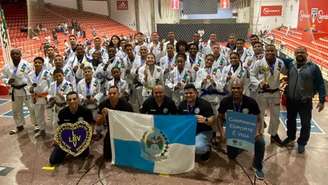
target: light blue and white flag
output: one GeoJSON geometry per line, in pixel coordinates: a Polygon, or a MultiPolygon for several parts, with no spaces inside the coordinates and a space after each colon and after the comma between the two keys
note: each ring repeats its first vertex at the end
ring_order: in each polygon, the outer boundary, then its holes
{"type": "Polygon", "coordinates": [[[176,174],[187,172],[194,168],[195,152],[196,119],[193,115],[183,116],[174,116],[150,115],[119,111],[109,110],[109,121],[112,155],[112,163],[119,166],[125,166],[140,169],[151,173],[176,174]]]}

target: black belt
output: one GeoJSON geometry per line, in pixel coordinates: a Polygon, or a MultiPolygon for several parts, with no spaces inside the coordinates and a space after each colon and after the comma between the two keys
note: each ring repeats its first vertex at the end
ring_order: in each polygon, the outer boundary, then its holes
{"type": "Polygon", "coordinates": [[[21,89],[25,87],[26,85],[27,87],[27,84],[23,84],[21,85],[11,85],[12,88],[17,89],[21,89]]]}
{"type": "Polygon", "coordinates": [[[219,95],[224,96],[228,94],[227,92],[220,92],[216,90],[204,90],[204,89],[200,91],[202,92],[200,96],[201,97],[207,95],[219,95]]]}
{"type": "Polygon", "coordinates": [[[277,89],[265,89],[261,91],[258,92],[260,93],[271,93],[271,94],[276,92],[279,91],[279,88],[275,88],[277,89]]]}
{"type": "MultiPolygon", "coordinates": [[[[24,84],[20,85],[11,85],[12,89],[11,95],[12,93],[11,100],[14,101],[15,101],[14,96],[14,89],[21,89],[25,87],[26,85],[27,87],[27,84],[24,84]]],[[[24,90],[25,92],[25,89],[24,90]]]]}

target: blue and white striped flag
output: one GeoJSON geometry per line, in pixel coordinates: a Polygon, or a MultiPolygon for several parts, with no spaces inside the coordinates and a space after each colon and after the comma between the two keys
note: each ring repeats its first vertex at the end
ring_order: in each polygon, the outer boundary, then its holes
{"type": "Polygon", "coordinates": [[[140,169],[151,173],[172,174],[177,174],[187,172],[194,168],[195,152],[196,117],[192,116],[175,116],[149,115],[134,113],[110,110],[109,115],[110,134],[112,151],[112,163],[119,166],[125,166],[140,169]]]}

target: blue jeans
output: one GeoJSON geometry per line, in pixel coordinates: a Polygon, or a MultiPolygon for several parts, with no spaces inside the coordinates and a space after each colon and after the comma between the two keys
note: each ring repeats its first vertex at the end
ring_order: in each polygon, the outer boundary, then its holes
{"type": "MultiPolygon", "coordinates": [[[[255,141],[254,153],[253,166],[257,169],[262,170],[263,166],[262,162],[263,162],[264,155],[265,151],[265,142],[263,137],[260,138],[255,141]]],[[[228,156],[230,159],[234,159],[244,150],[235,147],[229,146],[227,144],[227,150],[228,156]]]]}
{"type": "Polygon", "coordinates": [[[198,133],[196,136],[195,146],[196,148],[196,154],[199,155],[205,154],[206,152],[210,151],[210,149],[211,139],[213,135],[213,131],[205,131],[198,133]]]}

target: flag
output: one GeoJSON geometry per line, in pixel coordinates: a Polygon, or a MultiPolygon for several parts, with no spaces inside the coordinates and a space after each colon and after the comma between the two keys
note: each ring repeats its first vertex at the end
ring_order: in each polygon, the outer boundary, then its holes
{"type": "Polygon", "coordinates": [[[0,30],[0,39],[3,52],[3,56],[4,62],[10,62],[11,64],[10,49],[11,51],[10,45],[10,41],[7,26],[5,18],[3,9],[0,9],[0,19],[1,23],[0,30]]]}
{"type": "Polygon", "coordinates": [[[187,172],[194,168],[195,152],[196,117],[191,115],[185,116],[178,116],[150,115],[110,110],[109,113],[109,120],[110,134],[112,153],[112,162],[114,165],[123,166],[139,169],[150,173],[171,174],[177,174],[187,172]]]}
{"type": "Polygon", "coordinates": [[[1,23],[0,30],[0,38],[3,54],[3,56],[4,62],[11,63],[10,50],[11,50],[10,45],[10,41],[5,18],[3,9],[0,9],[0,19],[1,23]]]}

